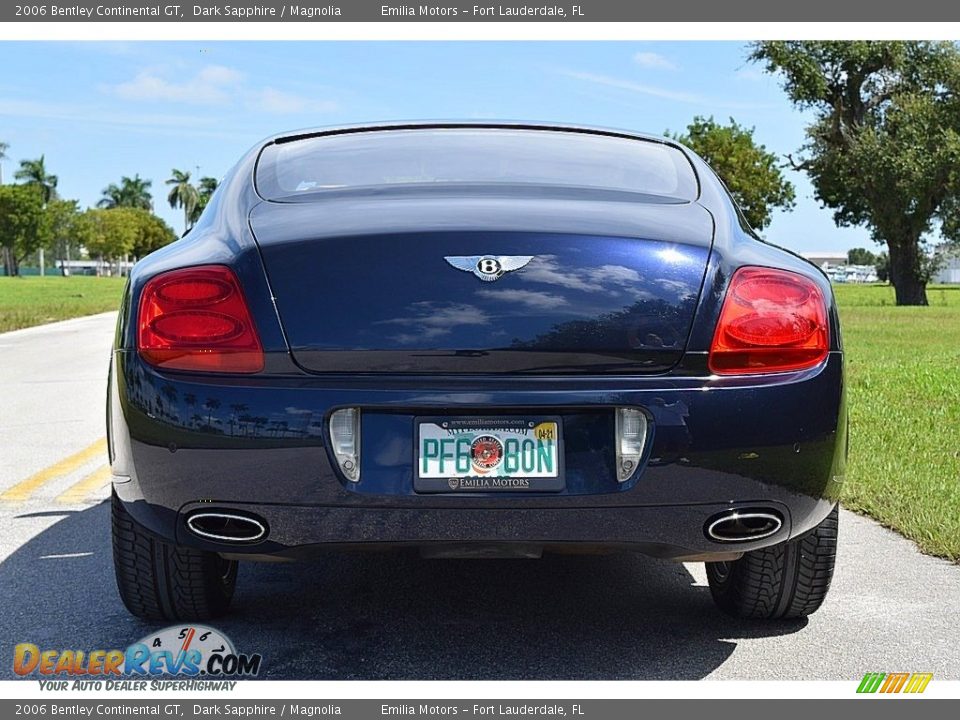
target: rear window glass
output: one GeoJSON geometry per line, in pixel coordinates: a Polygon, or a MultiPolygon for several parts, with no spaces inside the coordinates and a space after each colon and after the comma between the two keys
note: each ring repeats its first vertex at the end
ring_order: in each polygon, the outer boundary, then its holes
{"type": "Polygon", "coordinates": [[[318,193],[399,185],[414,186],[471,184],[544,185],[602,189],[672,197],[688,200],[697,198],[697,181],[691,166],[681,151],[668,145],[642,140],[567,131],[480,128],[426,128],[420,129],[365,131],[307,138],[268,145],[260,156],[256,172],[257,189],[266,199],[291,200],[318,193]]]}

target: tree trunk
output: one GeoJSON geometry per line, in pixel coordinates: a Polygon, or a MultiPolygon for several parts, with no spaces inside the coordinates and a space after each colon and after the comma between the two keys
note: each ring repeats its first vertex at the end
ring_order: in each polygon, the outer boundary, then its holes
{"type": "Polygon", "coordinates": [[[919,238],[911,237],[898,242],[888,241],[889,263],[889,274],[891,283],[895,288],[896,306],[914,305],[927,306],[928,302],[926,292],[926,282],[919,253],[919,238]]]}

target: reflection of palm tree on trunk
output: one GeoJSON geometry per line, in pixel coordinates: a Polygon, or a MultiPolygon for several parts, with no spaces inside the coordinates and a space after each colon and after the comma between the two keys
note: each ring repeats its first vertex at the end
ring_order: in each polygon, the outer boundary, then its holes
{"type": "Polygon", "coordinates": [[[168,382],[162,386],[161,391],[162,395],[166,398],[171,408],[168,414],[171,419],[175,418],[179,420],[179,413],[175,412],[178,394],[176,388],[170,384],[168,382]]]}
{"type": "Polygon", "coordinates": [[[230,404],[232,412],[233,410],[230,421],[230,434],[233,435],[233,430],[235,423],[239,425],[240,419],[240,413],[245,412],[248,408],[247,404],[240,403],[230,404]]]}
{"type": "Polygon", "coordinates": [[[248,414],[244,414],[239,416],[238,421],[240,425],[241,434],[245,435],[249,435],[250,426],[254,421],[254,417],[248,414]]]}
{"type": "Polygon", "coordinates": [[[207,426],[212,428],[212,416],[214,411],[220,408],[221,404],[220,400],[213,398],[207,398],[203,406],[208,410],[207,426]]]}
{"type": "MultiPolygon", "coordinates": [[[[184,396],[184,400],[189,412],[189,409],[193,409],[196,405],[197,401],[196,395],[191,393],[186,393],[184,396]]],[[[195,418],[199,417],[195,414],[191,416],[192,425],[196,426],[196,422],[195,418]]]]}

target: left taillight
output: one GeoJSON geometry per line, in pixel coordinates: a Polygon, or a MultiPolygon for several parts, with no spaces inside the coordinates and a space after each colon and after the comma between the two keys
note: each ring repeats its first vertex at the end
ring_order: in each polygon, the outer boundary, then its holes
{"type": "Polygon", "coordinates": [[[146,284],[140,298],[138,317],[138,352],[147,362],[166,369],[230,373],[254,373],[264,369],[264,355],[257,331],[237,277],[228,267],[216,265],[187,268],[160,274],[146,284]]]}

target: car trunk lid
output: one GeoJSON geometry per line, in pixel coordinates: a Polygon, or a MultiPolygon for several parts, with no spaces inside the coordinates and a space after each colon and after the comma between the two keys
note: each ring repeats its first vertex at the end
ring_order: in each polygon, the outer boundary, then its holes
{"type": "Polygon", "coordinates": [[[295,361],[307,371],[323,373],[463,373],[632,374],[664,372],[678,362],[683,352],[701,287],[712,238],[712,218],[699,204],[548,198],[381,196],[373,195],[300,203],[263,203],[253,209],[250,220],[275,297],[276,306],[295,361]],[[455,266],[461,262],[445,258],[530,258],[523,266],[491,280],[455,266]]]}

